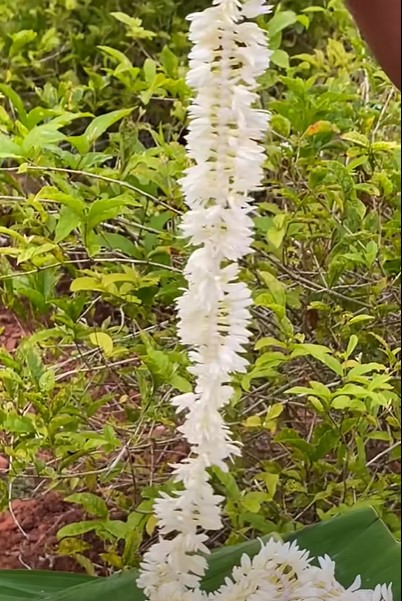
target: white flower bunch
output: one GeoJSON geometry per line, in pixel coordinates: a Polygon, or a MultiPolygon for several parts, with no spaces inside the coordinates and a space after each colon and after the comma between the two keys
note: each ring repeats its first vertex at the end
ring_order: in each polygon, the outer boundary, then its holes
{"type": "Polygon", "coordinates": [[[174,476],[182,488],[173,496],[163,494],[156,502],[155,510],[161,539],[145,554],[138,582],[150,601],[308,601],[391,601],[392,597],[387,587],[368,592],[356,591],[356,585],[347,591],[335,581],[333,564],[327,559],[322,560],[319,568],[311,566],[307,553],[288,543],[269,541],[252,560],[245,555],[229,580],[215,593],[207,594],[199,586],[207,568],[207,531],[221,530],[222,526],[220,506],[223,498],[215,494],[209,481],[208,467],[217,466],[227,472],[227,461],[241,453],[220,413],[234,393],[230,383],[233,373],[246,371],[247,361],[244,356],[249,336],[251,295],[246,285],[238,279],[240,259],[251,252],[253,233],[251,192],[258,190],[263,176],[264,150],[261,141],[267,129],[269,114],[255,107],[258,101],[257,80],[268,68],[270,55],[265,34],[257,24],[248,20],[270,11],[263,0],[213,0],[212,6],[201,12],[190,15],[190,39],[193,44],[187,81],[196,94],[191,106],[187,150],[192,163],[181,182],[188,211],[182,221],[182,234],[195,249],[184,271],[188,286],[178,302],[180,340],[188,347],[195,383],[194,392],[175,397],[171,401],[179,413],[185,412],[185,420],[180,430],[191,446],[190,456],[182,463],[174,466],[174,476]]]}

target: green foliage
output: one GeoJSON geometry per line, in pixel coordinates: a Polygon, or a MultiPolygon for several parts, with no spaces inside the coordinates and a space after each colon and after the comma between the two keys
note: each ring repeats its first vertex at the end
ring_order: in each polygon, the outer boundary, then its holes
{"type": "MultiPolygon", "coordinates": [[[[301,548],[311,549],[311,557],[318,557],[327,554],[337,559],[337,577],[344,586],[350,586],[355,579],[356,572],[361,573],[362,585],[367,588],[374,588],[378,582],[393,582],[394,598],[400,598],[400,545],[395,541],[372,509],[351,512],[346,516],[333,519],[321,524],[305,528],[296,534],[287,537],[289,541],[297,540],[301,548]]],[[[95,579],[55,573],[6,571],[0,573],[0,601],[8,595],[7,599],[19,601],[27,599],[54,601],[105,601],[113,595],[121,601],[133,599],[139,601],[144,599],[142,592],[135,587],[136,571],[129,572],[106,579],[102,578],[95,579]]],[[[204,580],[204,588],[208,591],[215,591],[221,585],[244,553],[253,556],[259,551],[258,541],[250,541],[236,546],[224,547],[213,553],[209,559],[209,570],[204,580]]]]}
{"type": "MultiPolygon", "coordinates": [[[[153,501],[161,490],[172,491],[168,464],[181,458],[185,449],[175,431],[176,421],[166,399],[175,391],[186,392],[191,386],[185,354],[177,345],[173,305],[183,286],[182,268],[189,252],[176,227],[184,209],[178,180],[187,164],[185,154],[186,108],[191,97],[185,81],[188,45],[184,15],[209,3],[205,1],[148,0],[143,3],[76,0],[24,0],[17,10],[6,0],[0,0],[0,191],[0,302],[28,324],[27,334],[15,351],[0,350],[0,450],[10,461],[7,486],[0,487],[0,502],[6,508],[10,490],[32,493],[38,480],[61,491],[70,501],[81,505],[89,518],[61,530],[59,553],[72,555],[90,574],[95,570],[87,558],[83,533],[93,531],[104,543],[103,561],[111,570],[135,566],[154,533],[153,501]]],[[[225,542],[237,543],[249,536],[280,532],[349,512],[351,507],[373,505],[392,531],[399,536],[400,385],[399,292],[400,262],[400,174],[399,97],[369,57],[340,0],[317,3],[288,1],[276,5],[274,18],[260,20],[272,38],[273,65],[261,81],[262,103],[272,111],[271,131],[267,137],[266,183],[257,200],[255,254],[243,264],[243,276],[254,292],[254,345],[249,372],[235,381],[236,393],[228,413],[236,437],[244,443],[244,456],[229,475],[213,471],[215,486],[227,494],[225,542]]]]}

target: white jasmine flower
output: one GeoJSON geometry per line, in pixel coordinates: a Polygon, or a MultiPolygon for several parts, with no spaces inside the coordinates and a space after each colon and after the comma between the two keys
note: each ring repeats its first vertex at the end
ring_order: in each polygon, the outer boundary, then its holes
{"type": "Polygon", "coordinates": [[[222,529],[221,506],[225,498],[215,494],[209,480],[208,468],[215,466],[228,472],[228,460],[240,455],[240,446],[234,441],[221,413],[233,395],[232,374],[245,372],[248,364],[245,354],[250,334],[251,292],[239,279],[239,260],[250,252],[253,240],[253,200],[249,194],[260,188],[263,177],[264,148],[261,144],[269,122],[269,113],[258,108],[257,80],[266,70],[270,57],[265,34],[256,24],[248,21],[271,10],[263,0],[213,0],[210,8],[189,16],[191,48],[187,83],[196,93],[189,111],[190,123],[187,138],[187,155],[192,164],[186,169],[181,182],[188,211],[181,224],[182,234],[194,248],[184,271],[187,287],[177,304],[179,318],[178,331],[182,344],[188,347],[191,364],[189,371],[195,378],[194,391],[174,397],[170,402],[185,419],[179,429],[192,448],[189,457],[173,467],[173,476],[179,488],[173,495],[161,494],[153,506],[161,537],[144,556],[138,583],[150,601],[392,601],[391,586],[378,586],[373,591],[361,590],[359,578],[346,590],[335,579],[335,562],[329,557],[320,558],[318,567],[311,564],[308,553],[298,548],[297,544],[269,540],[252,559],[246,554],[219,590],[208,594],[200,589],[200,584],[207,568],[207,532],[222,529]]]}

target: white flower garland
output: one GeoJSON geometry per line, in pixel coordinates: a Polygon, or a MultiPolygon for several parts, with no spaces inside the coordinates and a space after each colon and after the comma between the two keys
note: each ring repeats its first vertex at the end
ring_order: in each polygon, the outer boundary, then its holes
{"type": "Polygon", "coordinates": [[[194,392],[175,397],[171,402],[179,412],[186,411],[184,424],[179,428],[191,446],[191,454],[183,463],[174,466],[175,479],[182,484],[182,489],[173,496],[163,495],[154,503],[160,531],[160,540],[145,554],[138,582],[150,601],[294,601],[299,600],[392,601],[391,588],[379,587],[374,591],[359,591],[359,580],[347,591],[336,582],[333,562],[328,558],[320,559],[320,568],[311,566],[308,554],[293,544],[269,541],[253,559],[244,556],[232,575],[218,591],[207,595],[199,586],[207,568],[206,531],[220,530],[222,526],[220,505],[223,499],[215,494],[209,482],[208,468],[215,465],[227,472],[227,460],[241,453],[220,413],[232,396],[231,377],[233,373],[246,371],[247,362],[243,355],[249,336],[251,295],[246,285],[238,280],[239,260],[250,252],[253,235],[251,192],[259,188],[263,176],[264,148],[260,143],[268,127],[268,113],[253,107],[257,100],[257,79],[268,68],[270,55],[265,34],[256,24],[247,20],[270,11],[263,0],[213,0],[212,7],[190,16],[190,39],[193,45],[187,82],[197,93],[191,106],[187,151],[193,165],[188,169],[181,183],[189,210],[183,219],[182,233],[196,249],[184,269],[188,287],[178,302],[180,341],[190,348],[191,371],[196,381],[194,392]]]}

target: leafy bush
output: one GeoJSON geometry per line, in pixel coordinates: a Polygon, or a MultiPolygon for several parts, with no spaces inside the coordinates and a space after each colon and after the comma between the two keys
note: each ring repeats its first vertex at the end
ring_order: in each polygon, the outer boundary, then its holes
{"type": "MultiPolygon", "coordinates": [[[[209,3],[148,0],[142,3],[76,0],[23,0],[17,13],[7,0],[0,0],[0,134],[0,301],[29,325],[29,333],[14,352],[0,349],[0,450],[9,460],[8,482],[0,487],[2,508],[21,487],[52,486],[83,507],[89,518],[60,532],[60,553],[72,554],[90,572],[80,534],[93,530],[104,542],[104,563],[114,568],[135,567],[155,528],[151,503],[161,490],[172,490],[168,464],[185,453],[166,399],[173,389],[185,392],[190,388],[184,355],[176,342],[173,303],[184,283],[180,272],[188,252],[177,231],[177,221],[184,209],[177,181],[185,166],[186,109],[190,95],[185,83],[187,52],[185,14],[209,3]]],[[[229,411],[237,437],[244,442],[244,459],[238,462],[231,476],[215,471],[216,487],[226,492],[226,543],[239,543],[246,536],[282,532],[347,512],[352,507],[372,506],[399,537],[400,382],[399,377],[400,176],[399,97],[369,57],[340,1],[314,3],[289,1],[277,4],[274,18],[262,24],[268,31],[274,51],[272,67],[261,82],[262,99],[272,112],[272,128],[267,140],[266,189],[258,195],[256,254],[243,265],[243,276],[255,292],[255,347],[249,351],[253,366],[245,377],[236,379],[237,394],[229,411]]]]}

